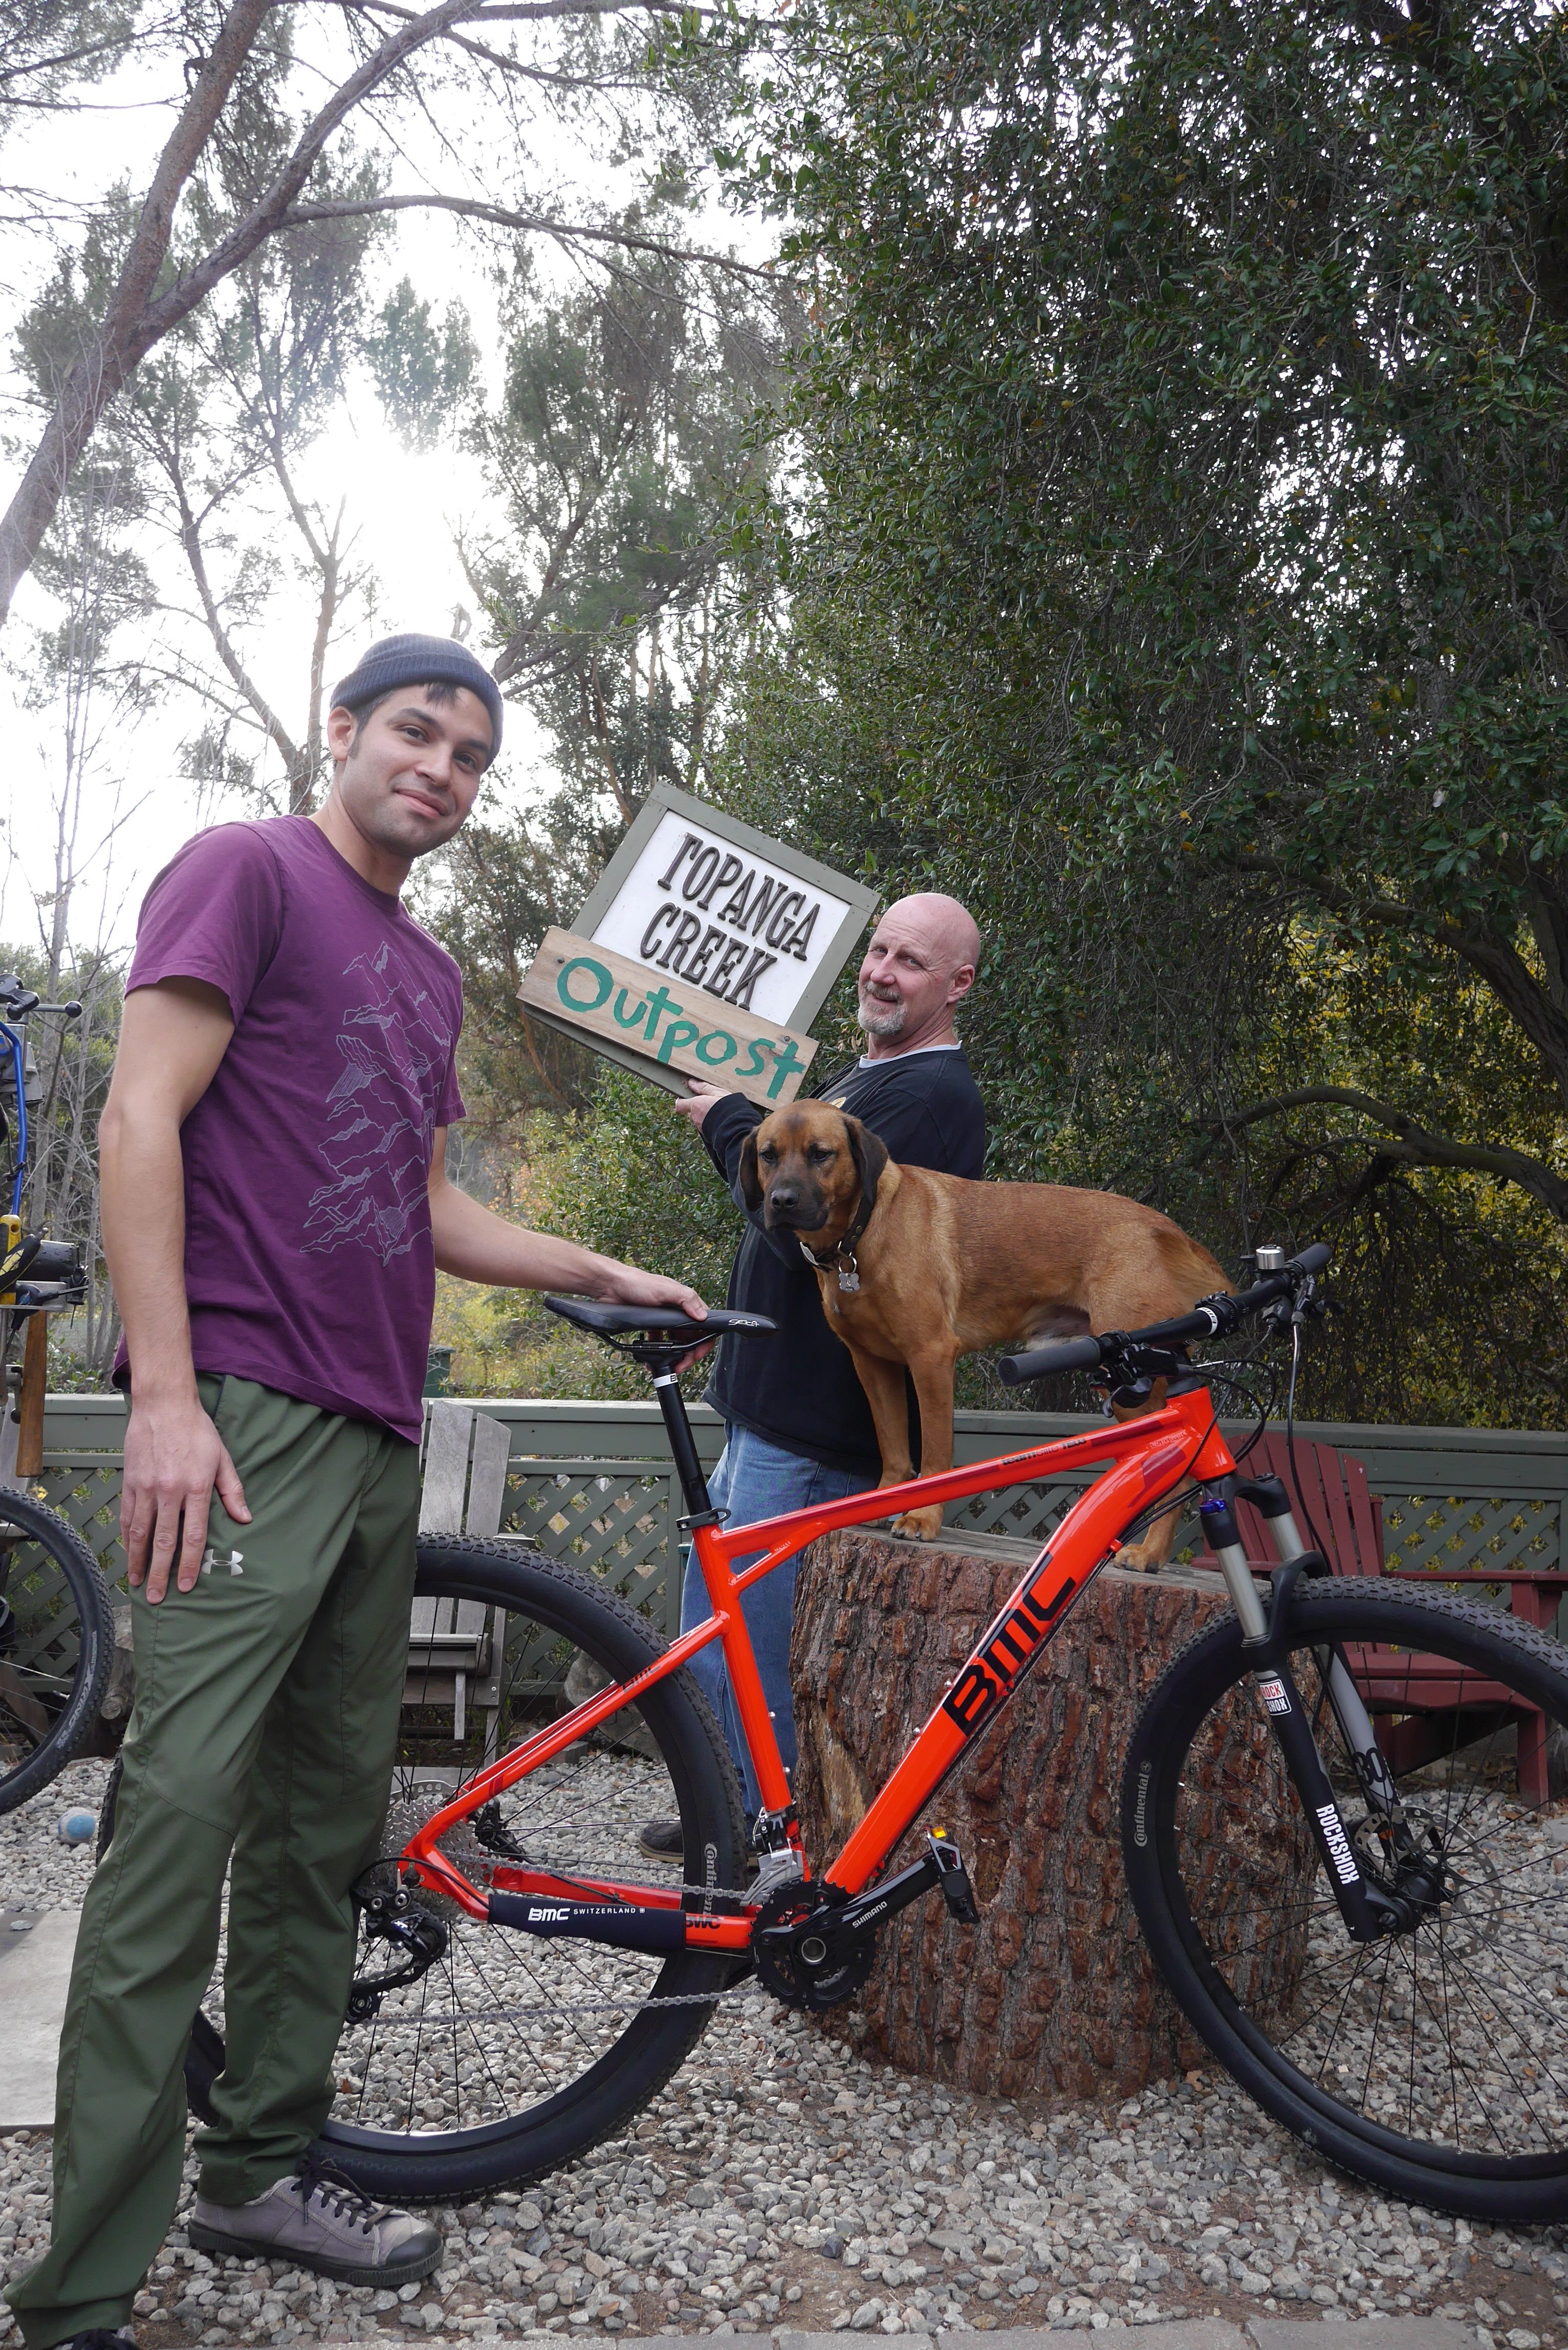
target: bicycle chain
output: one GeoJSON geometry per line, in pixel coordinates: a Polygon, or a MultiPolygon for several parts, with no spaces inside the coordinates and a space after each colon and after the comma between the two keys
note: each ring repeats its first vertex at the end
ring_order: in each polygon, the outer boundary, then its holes
{"type": "MultiPolygon", "coordinates": [[[[770,1996],[753,1977],[721,1991],[643,1998],[635,1997],[567,2005],[552,2004],[498,2011],[442,2011],[435,2020],[443,2027],[449,2023],[495,2023],[607,2013],[625,2013],[691,2005],[715,2006],[744,1999],[770,1996]]],[[[383,2011],[380,2024],[428,2021],[426,2017],[387,2015],[383,2011]]]]}

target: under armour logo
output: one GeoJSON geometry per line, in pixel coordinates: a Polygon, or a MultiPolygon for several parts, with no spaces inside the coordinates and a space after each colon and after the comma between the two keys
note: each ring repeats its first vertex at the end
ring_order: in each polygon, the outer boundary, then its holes
{"type": "Polygon", "coordinates": [[[244,1555],[236,1549],[231,1549],[225,1558],[216,1551],[215,1546],[210,1545],[203,1558],[200,1572],[204,1575],[210,1575],[216,1566],[226,1565],[232,1576],[243,1575],[242,1561],[244,1555]]]}

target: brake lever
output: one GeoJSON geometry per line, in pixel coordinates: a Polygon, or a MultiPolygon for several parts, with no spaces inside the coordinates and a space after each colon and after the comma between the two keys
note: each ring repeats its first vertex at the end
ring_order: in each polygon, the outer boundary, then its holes
{"type": "Polygon", "coordinates": [[[1125,1341],[1125,1334],[1114,1333],[1101,1336],[1102,1348],[1109,1347],[1112,1340],[1122,1341],[1101,1367],[1101,1377],[1092,1382],[1106,1393],[1106,1409],[1142,1407],[1150,1399],[1156,1380],[1183,1378],[1194,1369],[1189,1357],[1174,1349],[1133,1345],[1125,1341]]]}

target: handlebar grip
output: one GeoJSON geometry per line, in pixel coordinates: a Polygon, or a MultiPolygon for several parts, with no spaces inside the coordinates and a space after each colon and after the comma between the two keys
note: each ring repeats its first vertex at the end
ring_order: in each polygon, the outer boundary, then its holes
{"type": "Polygon", "coordinates": [[[1003,1357],[999,1364],[1000,1375],[1004,1384],[1014,1387],[1054,1373],[1097,1367],[1102,1359],[1100,1340],[1091,1336],[1074,1340],[1056,1343],[1018,1356],[1003,1357]]]}
{"type": "Polygon", "coordinates": [[[1305,1274],[1315,1274],[1324,1269],[1331,1260],[1332,1249],[1327,1243],[1315,1243],[1300,1252],[1290,1263],[1294,1268],[1305,1274]]]}

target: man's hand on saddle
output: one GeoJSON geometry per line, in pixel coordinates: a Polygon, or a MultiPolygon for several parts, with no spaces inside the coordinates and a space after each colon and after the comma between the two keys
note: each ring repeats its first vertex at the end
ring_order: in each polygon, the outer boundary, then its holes
{"type": "MultiPolygon", "coordinates": [[[[617,1263],[611,1266],[610,1276],[618,1285],[605,1288],[603,1295],[613,1302],[649,1305],[677,1306],[695,1320],[705,1320],[709,1310],[699,1294],[684,1284],[617,1263]]],[[[675,1367],[678,1375],[710,1353],[716,1340],[697,1347],[680,1358],[675,1367]]]]}
{"type": "Polygon", "coordinates": [[[251,1521],[240,1478],[213,1421],[193,1390],[176,1399],[134,1399],[126,1436],[119,1528],[132,1588],[145,1585],[148,1602],[155,1606],[165,1598],[172,1571],[177,1589],[183,1594],[194,1588],[206,1548],[210,1509],[213,1493],[232,1520],[242,1525],[251,1521]]]}
{"type": "Polygon", "coordinates": [[[668,1277],[657,1275],[612,1260],[602,1260],[606,1271],[598,1293],[607,1302],[678,1308],[698,1322],[706,1318],[708,1308],[699,1294],[685,1284],[668,1277]]]}

